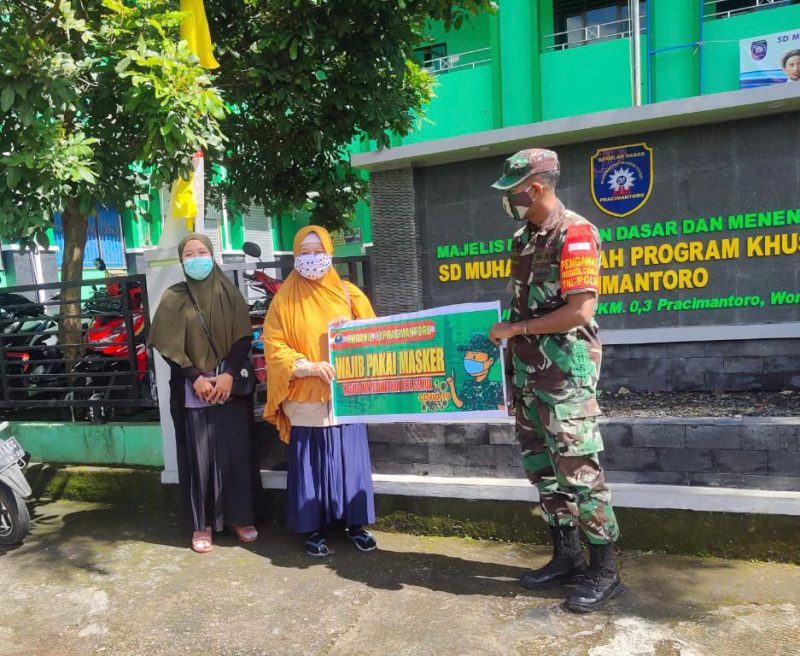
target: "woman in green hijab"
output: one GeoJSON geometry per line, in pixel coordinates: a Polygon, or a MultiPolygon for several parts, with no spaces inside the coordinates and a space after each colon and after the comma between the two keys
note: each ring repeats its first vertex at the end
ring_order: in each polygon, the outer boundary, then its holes
{"type": "Polygon", "coordinates": [[[257,539],[254,521],[250,458],[250,400],[230,396],[234,373],[240,370],[249,354],[251,339],[251,327],[247,306],[243,296],[214,261],[212,244],[205,235],[193,233],[183,239],[177,251],[187,280],[172,286],[163,294],[151,326],[150,341],[170,365],[171,414],[175,425],[180,483],[188,500],[193,524],[192,549],[203,554],[212,549],[212,531],[220,531],[227,525],[246,543],[257,539]],[[216,354],[224,361],[223,372],[215,375],[220,363],[216,354]],[[209,342],[203,321],[214,344],[209,342]]]}

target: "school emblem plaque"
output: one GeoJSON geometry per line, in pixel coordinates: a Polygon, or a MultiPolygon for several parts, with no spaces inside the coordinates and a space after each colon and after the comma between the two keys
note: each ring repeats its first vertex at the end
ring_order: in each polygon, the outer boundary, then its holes
{"type": "Polygon", "coordinates": [[[653,149],[642,143],[599,149],[591,159],[591,189],[594,202],[604,213],[620,218],[629,216],[642,207],[651,196],[653,181],[653,149]]]}

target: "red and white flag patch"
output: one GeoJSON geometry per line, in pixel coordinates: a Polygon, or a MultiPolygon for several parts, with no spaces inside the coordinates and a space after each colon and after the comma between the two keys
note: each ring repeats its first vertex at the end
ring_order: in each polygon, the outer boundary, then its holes
{"type": "Polygon", "coordinates": [[[568,226],[561,254],[560,269],[561,291],[562,295],[578,291],[588,291],[599,292],[599,261],[596,243],[593,235],[592,228],[588,223],[568,226]]]}

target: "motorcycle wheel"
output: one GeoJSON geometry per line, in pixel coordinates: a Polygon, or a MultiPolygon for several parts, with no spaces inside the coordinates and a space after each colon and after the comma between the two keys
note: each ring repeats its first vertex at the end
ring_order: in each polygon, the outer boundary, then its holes
{"type": "Polygon", "coordinates": [[[30,531],[31,526],[30,515],[24,500],[12,490],[4,485],[0,484],[0,545],[14,545],[23,541],[30,531]]]}
{"type": "MultiPolygon", "coordinates": [[[[77,422],[83,422],[88,420],[88,412],[89,408],[81,406],[69,406],[64,408],[64,419],[68,421],[77,422]]],[[[70,391],[64,396],[65,400],[70,401],[74,400],[79,397],[74,391],[70,391]]]]}

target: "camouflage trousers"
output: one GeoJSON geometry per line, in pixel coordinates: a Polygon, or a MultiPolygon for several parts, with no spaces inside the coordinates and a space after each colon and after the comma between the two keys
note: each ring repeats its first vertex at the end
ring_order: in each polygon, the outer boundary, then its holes
{"type": "Polygon", "coordinates": [[[611,495],[598,460],[598,453],[604,449],[597,422],[598,409],[593,390],[584,390],[560,393],[527,390],[516,395],[516,431],[522,454],[522,464],[527,477],[538,489],[544,518],[551,525],[580,526],[589,541],[596,544],[613,543],[619,538],[619,530],[611,502],[611,495]]]}

